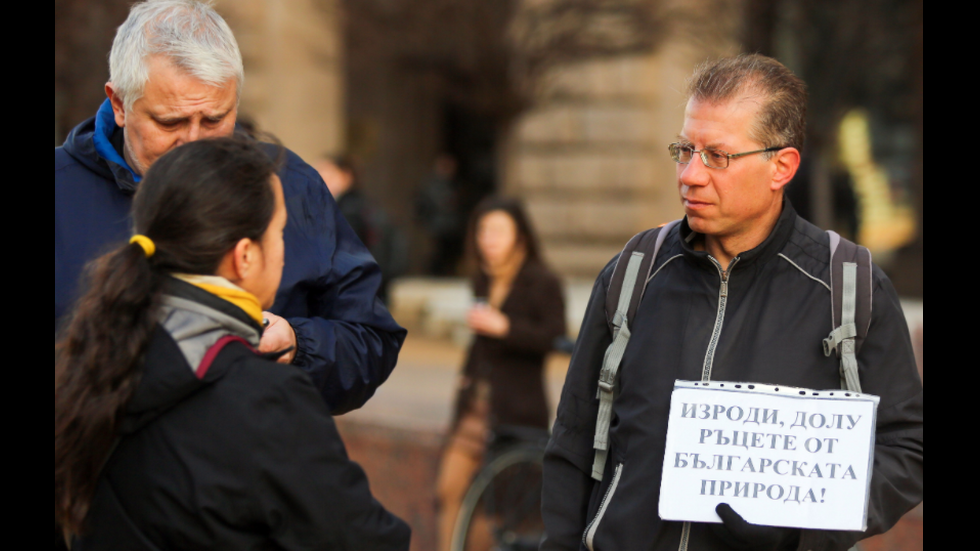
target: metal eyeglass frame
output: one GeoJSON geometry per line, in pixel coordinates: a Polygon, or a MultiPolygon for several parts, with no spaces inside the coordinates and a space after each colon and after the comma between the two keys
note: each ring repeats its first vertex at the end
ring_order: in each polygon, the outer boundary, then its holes
{"type": "MultiPolygon", "coordinates": [[[[788,146],[781,146],[736,154],[729,154],[723,150],[708,148],[701,150],[692,150],[692,161],[693,159],[693,154],[699,154],[704,165],[709,168],[723,170],[729,168],[731,160],[755,154],[776,152],[788,148],[788,146]],[[723,167],[719,167],[709,164],[707,154],[709,151],[720,154],[726,158],[727,164],[723,167]]],[[[677,142],[670,145],[668,149],[674,162],[681,165],[689,165],[690,161],[685,163],[679,160],[679,155],[675,155],[674,148],[680,149],[682,144],[677,142]]]]}

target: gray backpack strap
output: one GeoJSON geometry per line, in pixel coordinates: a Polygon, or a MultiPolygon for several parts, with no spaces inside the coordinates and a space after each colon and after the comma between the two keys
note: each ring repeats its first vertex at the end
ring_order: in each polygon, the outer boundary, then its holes
{"type": "Polygon", "coordinates": [[[607,299],[607,318],[611,326],[613,341],[606,352],[599,381],[598,397],[600,404],[594,443],[596,454],[592,476],[597,481],[602,482],[607,465],[609,448],[609,430],[611,426],[618,374],[622,360],[631,337],[631,327],[660,249],[670,231],[678,222],[639,234],[627,246],[621,255],[614,272],[607,299]]]}
{"type": "Polygon", "coordinates": [[[834,329],[824,343],[825,354],[829,357],[836,352],[841,360],[841,372],[842,388],[856,392],[863,392],[860,380],[857,355],[869,332],[873,307],[873,273],[872,256],[869,250],[844,239],[834,232],[828,232],[831,243],[831,286],[833,294],[833,319],[834,329]]]}

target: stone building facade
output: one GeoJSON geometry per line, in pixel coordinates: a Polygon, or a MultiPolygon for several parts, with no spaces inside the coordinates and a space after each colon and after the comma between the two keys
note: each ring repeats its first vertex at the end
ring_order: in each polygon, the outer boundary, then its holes
{"type": "MultiPolygon", "coordinates": [[[[464,41],[467,30],[438,10],[472,4],[452,0],[426,0],[424,4],[389,0],[214,0],[236,33],[246,60],[246,82],[241,111],[306,159],[342,152],[353,153],[361,163],[364,189],[409,238],[414,274],[424,276],[428,241],[414,216],[413,199],[431,171],[433,160],[443,151],[465,156],[463,179],[476,197],[494,191],[524,198],[541,233],[546,257],[564,276],[591,279],[633,233],[681,216],[673,167],[664,151],[682,124],[685,78],[700,60],[735,52],[744,46],[795,60],[803,47],[817,50],[810,65],[802,64],[815,83],[835,83],[841,69],[834,61],[819,65],[821,49],[811,42],[840,33],[831,46],[847,51],[864,47],[855,59],[887,54],[875,66],[915,73],[918,93],[875,102],[874,105],[921,104],[921,2],[895,0],[899,9],[886,10],[889,0],[875,0],[873,13],[894,13],[896,19],[865,40],[855,39],[845,23],[857,17],[839,0],[826,5],[793,0],[620,0],[622,5],[658,5],[681,21],[684,33],[667,25],[656,30],[663,37],[647,52],[610,55],[551,67],[531,102],[502,116],[461,105],[445,82],[470,78],[452,66],[452,56],[479,59],[475,53],[450,50],[480,50],[481,43],[464,41]],[[432,41],[443,48],[419,49],[394,35],[382,57],[365,51],[365,40],[352,40],[360,23],[357,7],[376,6],[417,17],[413,22],[399,15],[391,23],[396,32],[415,24],[414,36],[464,35],[464,39],[432,41]],[[882,47],[894,43],[905,28],[918,29],[918,37],[907,49],[918,57],[901,55],[905,47],[882,47]],[[704,27],[706,20],[731,22],[728,27],[704,27]]],[[[92,115],[104,99],[105,58],[114,29],[125,17],[130,0],[56,0],[55,144],[59,144],[69,129],[92,115]]],[[[825,171],[811,171],[809,217],[832,227],[836,206],[825,171]]],[[[900,267],[921,264],[921,211],[918,214],[918,261],[894,262],[893,278],[902,293],[921,297],[921,268],[900,270],[900,267]]],[[[916,182],[921,204],[921,153],[908,171],[907,159],[899,155],[896,173],[916,182]]],[[[825,85],[813,94],[822,114],[816,121],[834,120],[826,98],[837,98],[833,84],[825,85]]],[[[814,166],[827,166],[835,145],[818,139],[814,166]]],[[[509,0],[498,3],[528,7],[556,4],[555,0],[509,0]]],[[[915,143],[915,128],[882,133],[910,137],[906,142],[915,143]]],[[[918,140],[921,141],[921,106],[918,107],[918,140]]],[[[888,89],[903,89],[905,76],[888,89]]],[[[851,88],[878,90],[871,84],[851,88]]],[[[366,42],[380,42],[378,32],[366,42]]],[[[522,9],[515,10],[515,27],[522,9]]]]}
{"type": "MultiPolygon", "coordinates": [[[[496,128],[494,154],[497,191],[525,199],[542,239],[547,260],[565,276],[592,278],[636,232],[679,217],[682,213],[676,191],[673,165],[665,150],[682,125],[685,81],[696,63],[710,56],[737,51],[734,36],[712,49],[695,47],[679,38],[667,41],[653,54],[632,54],[565,65],[549,71],[531,108],[496,128]]],[[[446,148],[445,121],[438,87],[427,86],[426,79],[397,68],[361,64],[346,57],[343,34],[344,23],[337,0],[220,0],[217,5],[237,34],[244,55],[247,75],[241,110],[307,160],[353,147],[368,157],[364,167],[366,191],[381,203],[393,220],[408,231],[413,226],[411,201],[437,154],[446,148]]],[[[422,235],[413,232],[413,256],[423,255],[426,248],[422,235]]]]}
{"type": "Polygon", "coordinates": [[[240,44],[246,68],[246,83],[242,97],[241,112],[255,121],[261,129],[269,131],[305,159],[313,159],[324,152],[343,149],[345,140],[343,42],[336,2],[332,0],[219,0],[215,5],[232,27],[240,44]]]}
{"type": "Polygon", "coordinates": [[[509,141],[505,158],[506,192],[525,198],[539,229],[548,260],[564,275],[591,278],[620,251],[629,238],[639,232],[683,216],[677,192],[674,163],[668,158],[667,147],[681,130],[685,103],[684,87],[694,65],[715,52],[695,51],[682,44],[668,44],[660,54],[589,62],[561,68],[551,78],[540,106],[521,116],[509,141]]]}

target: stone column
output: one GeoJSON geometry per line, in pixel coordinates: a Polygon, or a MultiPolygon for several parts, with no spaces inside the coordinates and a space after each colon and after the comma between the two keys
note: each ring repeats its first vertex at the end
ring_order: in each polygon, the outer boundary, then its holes
{"type": "Polygon", "coordinates": [[[682,129],[685,100],[685,84],[697,62],[708,54],[677,43],[667,43],[656,54],[599,60],[560,68],[548,78],[537,107],[521,117],[511,133],[504,162],[507,192],[525,199],[541,237],[548,262],[565,276],[593,279],[635,233],[680,218],[683,214],[678,197],[675,166],[666,150],[682,129]]]}
{"type": "Polygon", "coordinates": [[[216,5],[236,34],[245,60],[246,80],[241,107],[242,113],[253,118],[262,130],[273,133],[288,147],[310,162],[322,154],[340,151],[345,146],[343,51],[338,0],[219,0],[216,5]]]}

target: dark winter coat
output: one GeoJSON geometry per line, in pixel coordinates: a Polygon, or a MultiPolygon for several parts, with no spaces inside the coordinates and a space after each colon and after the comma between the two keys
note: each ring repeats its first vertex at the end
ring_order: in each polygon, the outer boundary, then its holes
{"type": "MultiPolygon", "coordinates": [[[[542,551],[578,551],[586,548],[583,536],[605,498],[607,506],[595,534],[593,551],[678,551],[684,524],[661,521],[657,515],[672,391],[676,380],[700,381],[706,369],[712,380],[766,383],[814,389],[840,389],[840,360],[824,355],[821,344],[833,328],[829,268],[829,238],[825,233],[797,216],[789,202],[770,237],[756,249],[741,254],[730,273],[727,309],[721,310],[722,271],[706,253],[694,250],[687,240],[695,237],[686,222],[671,231],[658,257],[653,278],[638,310],[620,372],[621,392],[615,403],[610,456],[603,484],[594,484],[591,475],[594,457],[593,444],[599,402],[597,396],[599,374],[611,336],[606,317],[606,296],[614,267],[611,263],[597,281],[568,376],[546,461],[544,512],[549,538],[542,551]],[[610,492],[614,470],[623,468],[617,490],[610,492]],[[720,327],[720,338],[712,348],[712,335],[720,327]]],[[[914,359],[909,330],[895,290],[880,268],[874,267],[874,309],[870,333],[858,356],[863,391],[882,397],[878,412],[876,456],[870,494],[869,531],[865,533],[804,531],[800,551],[846,551],[859,540],[886,531],[923,499],[923,390],[914,359]]],[[[706,526],[694,524],[688,549],[695,551],[731,551],[706,526]]]]}
{"type": "MultiPolygon", "coordinates": [[[[309,374],[334,414],[341,414],[361,407],[387,379],[394,368],[405,334],[378,298],[382,274],[373,258],[341,216],[336,204],[317,172],[289,151],[280,172],[289,218],[284,234],[286,263],[282,281],[272,312],[287,319],[297,334],[298,348],[294,364],[309,374]]],[[[139,181],[122,157],[122,132],[115,124],[111,106],[107,100],[96,117],[75,128],[62,147],[55,150],[55,331],[76,300],[84,265],[129,239],[131,231],[130,207],[139,181]]]]}
{"type": "Polygon", "coordinates": [[[333,421],[309,376],[295,367],[279,365],[257,355],[252,349],[258,342],[262,329],[237,307],[188,284],[173,279],[164,301],[163,320],[149,346],[142,379],[121,425],[121,441],[104,469],[87,521],[86,536],[75,544],[74,551],[221,551],[298,550],[309,551],[409,551],[410,529],[373,500],[363,471],[349,459],[333,421]]]}
{"type": "MultiPolygon", "coordinates": [[[[488,381],[491,392],[491,424],[548,429],[549,411],[544,385],[544,366],[546,357],[553,349],[556,338],[566,335],[565,304],[560,280],[539,263],[531,262],[525,264],[513,282],[511,291],[500,311],[510,318],[511,329],[508,337],[501,339],[480,336],[476,337],[469,351],[463,374],[471,384],[465,387],[460,394],[457,418],[472,406],[476,385],[480,381],[488,381]]],[[[475,283],[475,296],[482,297],[489,296],[489,280],[481,276],[475,283]]]]}

